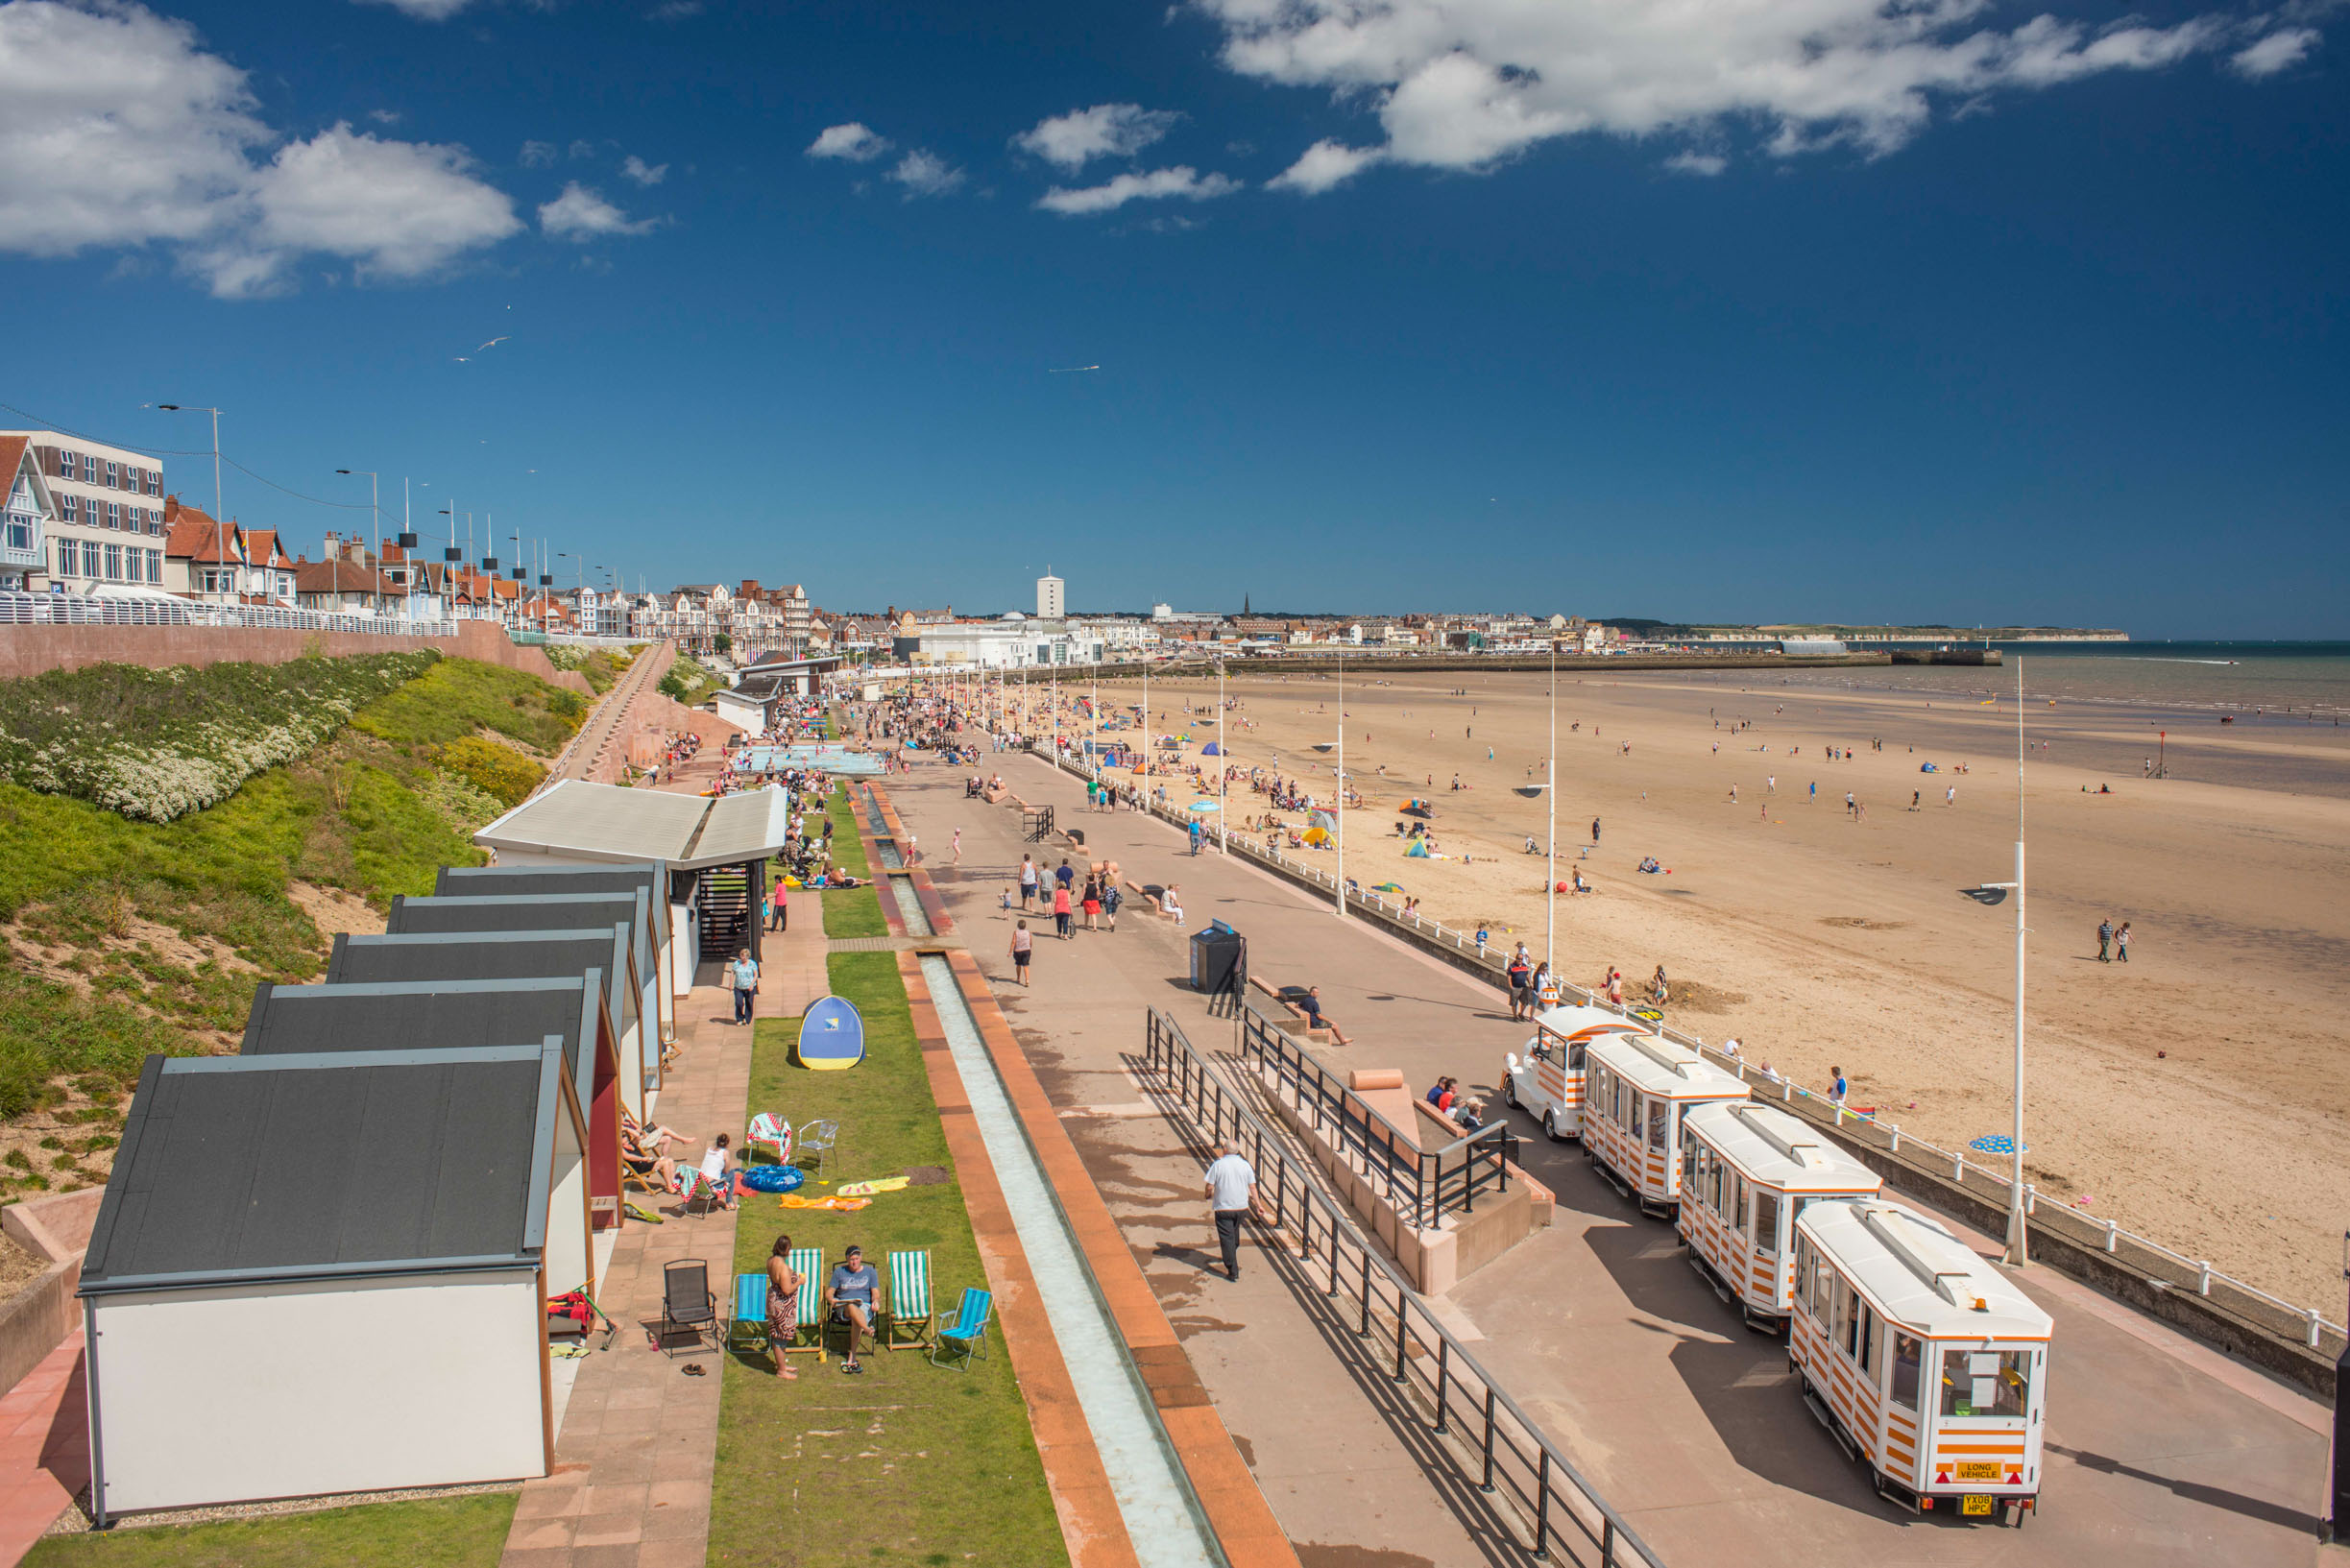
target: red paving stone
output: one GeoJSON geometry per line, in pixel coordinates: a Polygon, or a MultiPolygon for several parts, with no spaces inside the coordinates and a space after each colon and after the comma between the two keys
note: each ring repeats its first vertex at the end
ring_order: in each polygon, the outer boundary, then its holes
{"type": "Polygon", "coordinates": [[[89,1459],[82,1331],[78,1328],[0,1400],[0,1564],[19,1561],[89,1483],[89,1459]]]}

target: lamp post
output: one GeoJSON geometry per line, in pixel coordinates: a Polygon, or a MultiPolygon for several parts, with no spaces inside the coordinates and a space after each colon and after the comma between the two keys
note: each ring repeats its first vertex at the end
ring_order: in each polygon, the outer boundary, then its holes
{"type": "Polygon", "coordinates": [[[215,472],[215,493],[216,554],[223,568],[230,572],[231,581],[230,603],[234,601],[233,570],[226,555],[221,475],[221,462],[218,426],[221,411],[215,407],[161,403],[157,405],[159,410],[171,412],[203,412],[210,415],[213,464],[215,472]]]}
{"type": "Polygon", "coordinates": [[[1545,842],[1547,870],[1546,882],[1546,926],[1545,963],[1552,977],[1557,975],[1555,952],[1555,911],[1558,881],[1556,875],[1556,667],[1557,646],[1555,637],[1551,643],[1549,686],[1549,749],[1544,784],[1548,807],[1548,824],[1545,842]]]}
{"type": "Polygon", "coordinates": [[[1219,853],[1228,855],[1228,827],[1226,822],[1230,765],[1225,720],[1226,704],[1225,691],[1225,661],[1218,659],[1217,665],[1219,683],[1218,693],[1218,743],[1220,769],[1219,807],[1219,853]]]}
{"type": "Polygon", "coordinates": [[[1337,868],[1336,884],[1336,916],[1342,920],[1346,917],[1345,883],[1344,869],[1344,838],[1345,778],[1344,683],[1344,658],[1342,650],[1337,660],[1338,726],[1337,736],[1337,784],[1335,805],[1337,868]]]}
{"type": "Polygon", "coordinates": [[[339,468],[336,472],[343,475],[366,474],[371,480],[371,514],[375,523],[372,532],[376,564],[376,567],[377,591],[371,595],[377,615],[381,613],[380,591],[380,524],[379,475],[373,470],[357,470],[339,468]]]}
{"type": "Polygon", "coordinates": [[[2004,1261],[2018,1267],[2029,1265],[2023,1165],[2025,994],[2027,928],[2026,919],[2023,777],[2023,672],[2021,659],[2017,667],[2018,790],[2018,834],[2015,846],[2015,880],[2011,882],[1988,882],[1960,892],[1985,906],[1995,906],[2015,896],[2015,978],[2010,1198],[2004,1261]]]}

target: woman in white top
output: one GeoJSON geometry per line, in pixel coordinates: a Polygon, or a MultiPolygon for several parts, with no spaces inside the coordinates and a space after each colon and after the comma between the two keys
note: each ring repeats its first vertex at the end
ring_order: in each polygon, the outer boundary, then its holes
{"type": "Polygon", "coordinates": [[[728,1209],[735,1209],[737,1203],[730,1165],[730,1135],[719,1134],[703,1159],[699,1168],[701,1177],[710,1183],[728,1209]]]}

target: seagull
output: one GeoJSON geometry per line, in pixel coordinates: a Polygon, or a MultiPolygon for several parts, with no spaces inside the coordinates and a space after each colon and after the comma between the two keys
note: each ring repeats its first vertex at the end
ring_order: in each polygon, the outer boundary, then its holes
{"type": "Polygon", "coordinates": [[[1097,371],[1102,368],[1099,364],[1080,367],[1070,367],[1048,370],[1048,374],[1071,374],[1082,372],[1097,371]]]}
{"type": "Polygon", "coordinates": [[[510,335],[502,335],[492,339],[480,345],[476,350],[477,353],[505,341],[509,341],[510,335]]]}
{"type": "Polygon", "coordinates": [[[454,362],[461,363],[470,362],[470,356],[455,356],[454,362]]]}

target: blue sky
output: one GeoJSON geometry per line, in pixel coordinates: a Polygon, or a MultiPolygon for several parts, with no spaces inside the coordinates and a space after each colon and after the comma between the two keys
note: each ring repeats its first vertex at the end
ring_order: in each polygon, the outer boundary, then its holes
{"type": "MultiPolygon", "coordinates": [[[[826,607],[1019,608],[1049,561],[1081,607],[1503,608],[1708,619],[2028,620],[2120,625],[2142,635],[2350,637],[2350,391],[2344,383],[2350,166],[2340,59],[2350,17],[2326,3],[2238,10],[1794,0],[1763,9],[1710,0],[1632,13],[1595,0],[1222,0],[1128,6],[320,0],[91,7],[0,0],[0,275],[17,334],[0,400],[99,438],[185,450],[205,432],[143,403],[219,403],[230,455],[297,493],[365,503],[350,467],[410,479],[420,519],[450,502],[652,586],[735,575],[804,582],[826,607]]],[[[230,471],[227,509],[307,543],[354,519],[230,471]]],[[[208,460],[172,457],[173,487],[209,502],[208,460]]]]}

